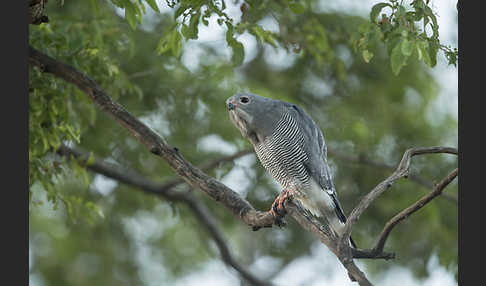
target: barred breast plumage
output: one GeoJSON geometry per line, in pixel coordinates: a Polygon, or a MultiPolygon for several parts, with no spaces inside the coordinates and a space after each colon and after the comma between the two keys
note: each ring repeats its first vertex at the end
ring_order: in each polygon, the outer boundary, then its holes
{"type": "Polygon", "coordinates": [[[255,150],[258,157],[264,167],[283,188],[287,189],[297,187],[308,187],[310,178],[308,172],[306,172],[303,162],[307,161],[308,157],[303,148],[304,144],[304,137],[295,120],[289,112],[285,111],[282,116],[276,124],[275,128],[272,134],[268,136],[262,141],[255,144],[255,150]]]}
{"type": "MultiPolygon", "coordinates": [[[[302,208],[317,218],[326,220],[333,231],[338,235],[342,233],[346,220],[344,212],[338,200],[327,159],[326,146],[322,132],[313,120],[298,105],[243,92],[230,97],[226,101],[231,120],[244,136],[251,142],[260,161],[264,167],[281,186],[283,190],[292,192],[292,199],[299,203],[302,208]]],[[[351,245],[355,247],[354,243],[350,240],[351,245]]]]}

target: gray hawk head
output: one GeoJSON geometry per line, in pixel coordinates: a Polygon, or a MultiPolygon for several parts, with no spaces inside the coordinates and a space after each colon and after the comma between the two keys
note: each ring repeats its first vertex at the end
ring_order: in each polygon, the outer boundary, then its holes
{"type": "Polygon", "coordinates": [[[272,133],[276,123],[280,118],[284,108],[289,104],[285,102],[248,93],[238,93],[226,99],[226,105],[229,111],[230,119],[240,131],[242,135],[250,140],[254,144],[264,139],[264,137],[269,135],[272,133]]]}

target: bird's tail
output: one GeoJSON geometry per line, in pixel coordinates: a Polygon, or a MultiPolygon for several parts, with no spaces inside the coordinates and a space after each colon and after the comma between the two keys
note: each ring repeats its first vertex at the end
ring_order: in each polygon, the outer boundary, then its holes
{"type": "MultiPolygon", "coordinates": [[[[346,222],[346,217],[343,218],[339,217],[336,216],[334,219],[330,219],[329,223],[333,231],[339,236],[341,236],[342,235],[344,231],[344,227],[346,222]]],[[[351,236],[349,239],[349,242],[350,246],[356,249],[357,249],[357,246],[351,236]]]]}
{"type": "Polygon", "coordinates": [[[357,246],[351,236],[350,236],[349,240],[352,247],[356,249],[357,249],[357,246]]]}
{"type": "MultiPolygon", "coordinates": [[[[302,209],[306,211],[308,217],[312,216],[317,219],[323,223],[328,224],[331,229],[337,236],[341,236],[343,232],[346,221],[346,217],[344,214],[340,205],[337,208],[333,207],[331,211],[328,207],[320,207],[315,205],[307,199],[297,197],[295,201],[301,204],[302,209]]],[[[349,242],[350,246],[356,249],[357,248],[356,244],[350,236],[349,242]]]]}

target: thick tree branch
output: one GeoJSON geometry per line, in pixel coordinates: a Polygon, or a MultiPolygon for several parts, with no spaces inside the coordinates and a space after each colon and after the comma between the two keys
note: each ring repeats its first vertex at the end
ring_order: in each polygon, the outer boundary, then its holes
{"type": "Polygon", "coordinates": [[[56,60],[40,52],[29,46],[29,59],[32,64],[38,67],[44,72],[51,73],[69,82],[74,84],[83,91],[104,111],[112,116],[114,120],[124,127],[135,137],[153,153],[165,159],[169,166],[191,186],[200,189],[212,198],[222,204],[236,216],[248,225],[254,227],[268,227],[273,225],[275,218],[268,212],[257,211],[243,198],[237,193],[220,182],[204,173],[182,157],[177,148],[169,146],[165,140],[127,111],[119,104],[111,99],[95,81],[72,67],[56,60]]]}
{"type": "MultiPolygon", "coordinates": [[[[165,159],[169,166],[191,186],[199,189],[223,205],[244,222],[255,229],[262,227],[268,227],[274,225],[275,219],[270,212],[257,211],[240,195],[194,166],[183,158],[177,148],[169,146],[165,140],[127,111],[119,104],[111,99],[95,81],[72,67],[62,63],[34,49],[29,47],[29,59],[32,64],[38,67],[44,72],[51,73],[75,85],[82,90],[104,111],[111,115],[119,124],[125,128],[153,153],[165,159]]],[[[457,149],[442,147],[432,147],[430,148],[414,148],[407,150],[396,171],[387,179],[381,183],[367,195],[361,201],[351,214],[345,226],[344,235],[340,238],[336,237],[326,226],[316,221],[301,207],[290,200],[286,205],[291,215],[303,228],[316,234],[319,238],[338,258],[347,270],[351,279],[362,285],[372,285],[354,263],[353,258],[381,258],[388,259],[393,258],[395,254],[383,253],[377,253],[372,250],[354,250],[347,245],[353,226],[360,216],[377,197],[401,177],[407,176],[411,156],[430,153],[446,153],[457,154],[457,149]]],[[[175,182],[162,186],[151,183],[132,175],[118,173],[114,170],[96,169],[96,165],[88,167],[93,170],[118,179],[122,182],[129,184],[134,184],[146,191],[152,193],[157,193],[167,198],[184,201],[189,205],[196,202],[185,199],[185,195],[172,191],[175,182]]],[[[223,245],[221,251],[224,260],[231,265],[235,263],[228,255],[223,245]]],[[[246,272],[234,266],[243,276],[246,272]]],[[[211,233],[211,224],[205,225],[211,233]]],[[[198,212],[199,216],[204,217],[203,212],[198,212]]],[[[197,211],[197,206],[190,209],[197,211]]],[[[213,238],[218,236],[213,233],[213,238]]]]}
{"type": "MultiPolygon", "coordinates": [[[[312,216],[308,215],[308,212],[299,205],[295,204],[293,200],[285,202],[285,208],[289,213],[304,229],[317,235],[320,241],[328,247],[337,257],[346,269],[351,280],[358,282],[362,286],[367,286],[372,285],[363,272],[357,267],[352,258],[350,259],[345,259],[348,258],[338,251],[337,244],[338,239],[328,227],[320,223],[312,216]]],[[[347,251],[353,251],[348,246],[347,251]]],[[[352,253],[350,252],[348,257],[352,257],[352,253]]]]}
{"type": "Polygon", "coordinates": [[[58,154],[68,158],[72,156],[78,159],[85,161],[86,168],[94,172],[116,180],[120,182],[137,188],[145,192],[157,195],[167,200],[186,204],[198,220],[206,229],[216,244],[220,252],[224,262],[235,269],[242,277],[251,283],[251,285],[266,286],[271,284],[258,278],[252,274],[243,266],[238,263],[234,258],[225,240],[214,219],[205,205],[200,202],[191,192],[175,192],[171,188],[167,188],[166,184],[159,184],[152,182],[133,172],[128,170],[123,170],[110,164],[105,163],[97,159],[92,163],[87,163],[89,155],[84,152],[62,145],[58,152],[58,154]]]}
{"type": "MultiPolygon", "coordinates": [[[[214,168],[220,164],[226,162],[230,162],[245,155],[249,154],[254,151],[250,149],[246,149],[241,151],[240,151],[232,155],[220,157],[216,159],[205,162],[198,166],[202,171],[206,171],[214,168]]],[[[164,187],[168,189],[176,186],[185,182],[182,178],[174,178],[164,183],[164,187]]]]}

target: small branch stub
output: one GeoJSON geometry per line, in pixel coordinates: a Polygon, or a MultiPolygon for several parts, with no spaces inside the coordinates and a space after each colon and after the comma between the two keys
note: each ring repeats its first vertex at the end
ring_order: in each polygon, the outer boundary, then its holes
{"type": "Polygon", "coordinates": [[[50,22],[49,21],[48,17],[44,14],[45,4],[49,1],[45,0],[30,0],[29,3],[29,24],[40,25],[38,24],[50,22]]]}

